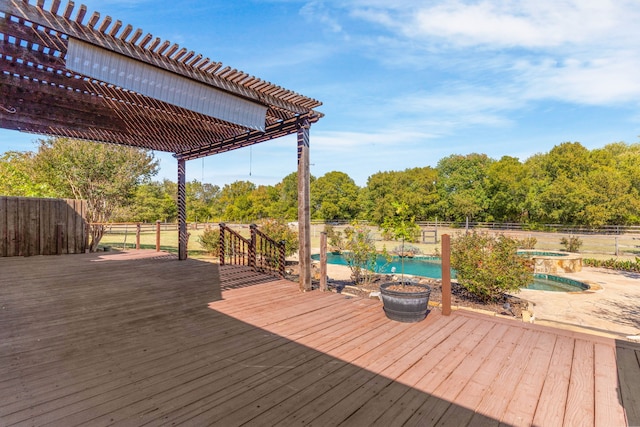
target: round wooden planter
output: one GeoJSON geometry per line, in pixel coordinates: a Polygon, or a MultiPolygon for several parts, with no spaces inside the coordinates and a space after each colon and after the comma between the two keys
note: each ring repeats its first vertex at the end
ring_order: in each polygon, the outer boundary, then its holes
{"type": "Polygon", "coordinates": [[[398,285],[398,282],[389,282],[381,285],[380,288],[385,314],[389,319],[402,322],[417,322],[422,320],[426,317],[428,310],[428,305],[431,289],[428,285],[411,284],[411,286],[416,286],[424,289],[423,291],[415,292],[407,292],[390,290],[386,288],[394,285],[398,285]]]}

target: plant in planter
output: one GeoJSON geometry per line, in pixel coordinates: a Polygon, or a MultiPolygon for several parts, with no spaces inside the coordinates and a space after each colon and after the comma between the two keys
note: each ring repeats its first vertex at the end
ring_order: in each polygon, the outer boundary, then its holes
{"type": "Polygon", "coordinates": [[[385,249],[379,254],[376,249],[374,240],[369,229],[361,224],[355,222],[349,227],[345,228],[344,233],[344,238],[340,237],[338,246],[345,250],[344,257],[351,272],[351,277],[355,285],[363,284],[367,285],[371,283],[380,269],[377,265],[378,257],[380,255],[388,261],[389,257],[385,249]]]}
{"type": "Polygon", "coordinates": [[[344,241],[342,237],[342,232],[335,229],[332,225],[326,224],[324,228],[324,232],[326,233],[329,245],[329,251],[335,254],[339,254],[343,251],[344,241]]]}
{"type": "Polygon", "coordinates": [[[428,312],[428,303],[431,290],[429,286],[405,282],[404,273],[405,241],[412,240],[419,228],[415,222],[415,217],[411,216],[405,203],[393,202],[394,214],[386,218],[382,225],[384,233],[401,242],[400,250],[401,270],[401,278],[399,282],[387,282],[380,286],[381,296],[385,313],[389,319],[404,322],[415,322],[423,320],[428,312]]]}

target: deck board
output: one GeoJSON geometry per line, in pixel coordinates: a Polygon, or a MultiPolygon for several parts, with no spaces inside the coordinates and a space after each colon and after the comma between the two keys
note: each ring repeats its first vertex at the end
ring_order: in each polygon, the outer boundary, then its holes
{"type": "Polygon", "coordinates": [[[224,266],[145,251],[122,253],[0,259],[0,425],[225,425],[457,425],[640,425],[640,345],[462,311],[446,317],[434,309],[423,322],[408,325],[386,319],[379,301],[346,297],[335,293],[299,292],[298,284],[252,272],[245,267],[224,266]]]}

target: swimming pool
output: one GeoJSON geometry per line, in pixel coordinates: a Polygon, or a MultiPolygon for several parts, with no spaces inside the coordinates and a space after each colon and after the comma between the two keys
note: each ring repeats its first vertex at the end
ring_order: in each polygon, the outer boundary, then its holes
{"type": "MultiPolygon", "coordinates": [[[[526,289],[551,291],[558,292],[580,292],[589,289],[589,286],[581,282],[561,277],[545,274],[534,274],[534,282],[527,286],[526,289]]],[[[438,257],[415,257],[413,258],[405,258],[404,263],[404,274],[437,279],[441,279],[441,259],[438,257]]],[[[400,257],[394,256],[389,264],[383,256],[378,256],[376,264],[377,272],[383,274],[400,273],[402,266],[400,257]]],[[[327,260],[328,264],[344,265],[348,265],[342,254],[328,253],[327,260]]],[[[451,269],[451,277],[455,279],[455,270],[451,269]]],[[[312,255],[312,259],[319,260],[319,255],[312,255]]]]}

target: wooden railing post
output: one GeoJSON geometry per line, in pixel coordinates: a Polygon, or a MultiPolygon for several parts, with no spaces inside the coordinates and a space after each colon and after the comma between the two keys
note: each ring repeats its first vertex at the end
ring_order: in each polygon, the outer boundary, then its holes
{"type": "Polygon", "coordinates": [[[250,244],[248,249],[249,251],[249,266],[255,271],[257,271],[256,258],[257,231],[256,233],[257,225],[255,224],[250,224],[250,244]]]}
{"type": "Polygon", "coordinates": [[[220,223],[220,239],[219,243],[220,259],[220,265],[230,264],[231,265],[244,265],[248,266],[257,272],[264,272],[277,273],[280,277],[284,277],[285,273],[285,263],[286,241],[277,242],[266,235],[254,224],[250,224],[250,238],[246,238],[223,223],[220,223]]]}
{"type": "Polygon", "coordinates": [[[136,225],[136,250],[140,250],[140,244],[141,228],[141,224],[138,222],[136,225]]]}
{"type": "Polygon", "coordinates": [[[327,287],[327,233],[323,231],[320,234],[320,282],[319,287],[320,291],[326,291],[327,287]]]}
{"type": "Polygon", "coordinates": [[[278,270],[280,277],[284,278],[285,274],[286,256],[285,258],[286,247],[286,243],[283,239],[278,246],[279,254],[278,270]]]}
{"type": "Polygon", "coordinates": [[[156,223],[156,251],[159,252],[160,250],[160,232],[161,224],[160,220],[157,220],[156,223]]]}
{"type": "Polygon", "coordinates": [[[450,260],[450,236],[447,234],[443,234],[441,243],[442,263],[442,311],[443,315],[448,316],[451,314],[451,283],[450,260]]]}
{"type": "Polygon", "coordinates": [[[220,223],[219,226],[220,231],[219,250],[220,265],[223,266],[225,265],[225,255],[226,251],[225,244],[225,227],[226,227],[224,223],[220,223]]]}

